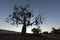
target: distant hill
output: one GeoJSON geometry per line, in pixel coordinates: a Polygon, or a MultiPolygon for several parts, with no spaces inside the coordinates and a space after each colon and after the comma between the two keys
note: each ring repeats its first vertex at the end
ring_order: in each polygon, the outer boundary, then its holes
{"type": "Polygon", "coordinates": [[[0,34],[20,34],[20,32],[17,32],[8,30],[0,29],[0,34]]]}

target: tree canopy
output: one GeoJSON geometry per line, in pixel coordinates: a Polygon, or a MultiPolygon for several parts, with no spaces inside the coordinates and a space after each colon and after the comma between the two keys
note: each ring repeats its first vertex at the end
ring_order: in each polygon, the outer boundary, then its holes
{"type": "Polygon", "coordinates": [[[33,17],[34,17],[32,12],[30,11],[29,10],[29,6],[28,5],[24,6],[19,6],[15,5],[13,9],[14,9],[12,13],[13,14],[10,14],[6,21],[7,22],[13,24],[11,25],[16,25],[23,24],[22,31],[23,34],[27,33],[26,32],[26,26],[32,25],[30,26],[35,25],[43,24],[43,20],[46,19],[40,14],[36,16],[38,17],[34,18],[34,21],[32,23],[30,19],[33,17]]]}

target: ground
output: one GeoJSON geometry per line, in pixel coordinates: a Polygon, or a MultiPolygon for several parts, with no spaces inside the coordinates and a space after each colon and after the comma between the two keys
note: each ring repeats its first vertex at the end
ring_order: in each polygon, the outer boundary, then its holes
{"type": "Polygon", "coordinates": [[[60,40],[60,38],[54,38],[49,35],[43,35],[37,34],[39,35],[31,34],[24,34],[26,35],[18,34],[0,34],[0,40],[60,40]]]}

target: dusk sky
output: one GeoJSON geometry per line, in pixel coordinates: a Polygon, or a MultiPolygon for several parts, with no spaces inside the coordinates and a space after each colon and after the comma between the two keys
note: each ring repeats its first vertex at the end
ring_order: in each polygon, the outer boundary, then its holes
{"type": "MultiPolygon", "coordinates": [[[[5,22],[5,18],[7,18],[9,14],[11,14],[13,12],[13,8],[15,4],[24,6],[25,5],[27,4],[30,5],[30,9],[32,9],[34,14],[37,15],[40,13],[45,14],[47,15],[45,15],[46,19],[44,24],[42,24],[40,28],[43,30],[41,31],[46,31],[50,32],[52,29],[52,27],[56,28],[56,29],[60,27],[60,0],[0,0],[0,29],[10,30],[15,31],[19,31],[17,32],[21,31],[22,27],[23,26],[19,25],[20,27],[13,26],[10,24],[5,22]]],[[[29,32],[30,33],[32,28],[35,26],[31,26],[33,27],[30,26],[28,27],[27,28],[27,32],[29,32]]]]}

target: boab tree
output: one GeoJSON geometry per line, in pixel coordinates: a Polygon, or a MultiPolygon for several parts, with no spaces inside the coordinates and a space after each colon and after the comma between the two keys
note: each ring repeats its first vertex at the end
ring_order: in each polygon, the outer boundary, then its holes
{"type": "Polygon", "coordinates": [[[31,20],[30,20],[32,16],[33,18],[33,15],[31,11],[29,11],[29,6],[28,5],[24,6],[26,7],[20,6],[15,5],[14,8],[14,10],[12,14],[10,14],[8,18],[5,19],[7,19],[6,22],[10,22],[12,25],[16,25],[23,24],[22,30],[22,34],[26,34],[26,27],[30,25],[34,25],[32,24],[37,25],[41,23],[42,25],[43,20],[42,22],[42,18],[39,14],[39,18],[36,17],[34,21],[32,23],[31,20]]]}

